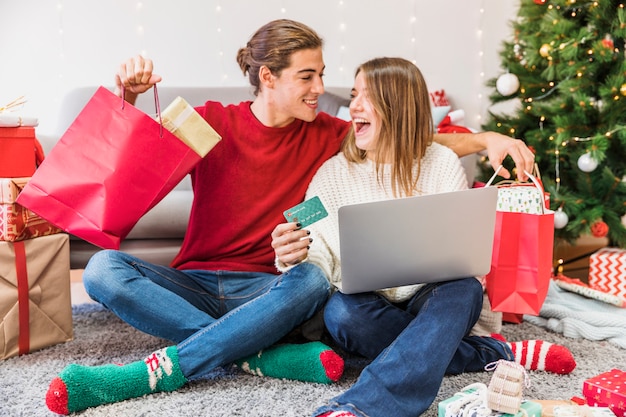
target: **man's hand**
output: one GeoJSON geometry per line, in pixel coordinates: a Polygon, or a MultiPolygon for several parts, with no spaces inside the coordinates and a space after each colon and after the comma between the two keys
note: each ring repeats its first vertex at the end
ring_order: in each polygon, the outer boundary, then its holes
{"type": "MultiPolygon", "coordinates": [[[[491,165],[495,170],[500,166],[507,155],[510,155],[516,166],[516,172],[517,178],[521,181],[527,181],[528,177],[524,172],[532,173],[534,166],[534,160],[535,156],[533,153],[522,140],[516,139],[494,132],[483,132],[482,135],[485,135],[485,141],[488,158],[491,165]]],[[[511,178],[511,173],[503,167],[498,175],[508,179],[511,178]]]]}
{"type": "Polygon", "coordinates": [[[124,86],[125,94],[125,98],[129,103],[134,104],[137,95],[142,93],[148,90],[162,79],[159,75],[153,74],[153,64],[152,60],[145,58],[141,56],[137,56],[126,61],[120,65],[118,73],[115,76],[116,90],[116,94],[121,97],[122,86],[124,86]]]}

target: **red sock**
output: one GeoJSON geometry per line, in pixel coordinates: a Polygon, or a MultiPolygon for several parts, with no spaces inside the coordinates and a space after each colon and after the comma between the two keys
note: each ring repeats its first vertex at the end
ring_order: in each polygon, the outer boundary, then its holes
{"type": "Polygon", "coordinates": [[[539,340],[526,340],[518,342],[509,342],[508,344],[514,354],[515,362],[521,365],[526,369],[533,370],[547,371],[559,374],[568,374],[573,371],[576,366],[575,360],[571,352],[566,347],[539,340]]]}
{"type": "Polygon", "coordinates": [[[356,417],[355,415],[349,412],[345,411],[330,411],[328,412],[318,416],[316,417],[356,417]]]}

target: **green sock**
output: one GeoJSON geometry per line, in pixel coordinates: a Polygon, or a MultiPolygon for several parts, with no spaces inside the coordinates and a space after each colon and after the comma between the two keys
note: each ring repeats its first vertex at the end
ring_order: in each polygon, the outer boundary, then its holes
{"type": "Polygon", "coordinates": [[[91,367],[72,364],[63,369],[59,376],[52,381],[46,395],[46,404],[51,411],[63,415],[104,404],[117,402],[153,393],[164,391],[173,391],[179,388],[187,382],[180,369],[178,361],[178,352],[176,346],[171,346],[153,353],[143,360],[123,366],[113,364],[91,367]]]}
{"type": "Polygon", "coordinates": [[[319,341],[303,344],[287,344],[273,346],[256,354],[234,362],[243,370],[254,375],[328,384],[335,382],[341,377],[344,367],[344,360],[330,348],[319,341]]]}

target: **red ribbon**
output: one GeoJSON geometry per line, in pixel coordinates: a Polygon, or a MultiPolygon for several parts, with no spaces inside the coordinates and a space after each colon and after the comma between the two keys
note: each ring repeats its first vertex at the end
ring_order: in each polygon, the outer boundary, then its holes
{"type": "Polygon", "coordinates": [[[29,338],[30,334],[29,319],[29,288],[26,261],[25,246],[23,241],[14,242],[16,271],[17,279],[18,305],[19,323],[19,336],[18,341],[19,355],[27,354],[30,349],[30,342],[29,338]]]}

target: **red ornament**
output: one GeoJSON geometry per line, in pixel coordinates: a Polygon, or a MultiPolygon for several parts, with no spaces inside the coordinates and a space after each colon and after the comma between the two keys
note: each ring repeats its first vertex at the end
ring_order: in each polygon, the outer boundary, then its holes
{"type": "Polygon", "coordinates": [[[601,42],[603,46],[604,47],[608,49],[613,49],[614,47],[614,42],[611,36],[607,34],[603,40],[601,42]]]}
{"type": "Polygon", "coordinates": [[[601,220],[597,220],[591,227],[591,232],[594,237],[600,238],[604,237],[608,234],[609,228],[607,224],[603,221],[601,220]]]}
{"type": "Polygon", "coordinates": [[[534,0],[534,1],[536,4],[541,5],[545,4],[547,0],[534,0]]]}

